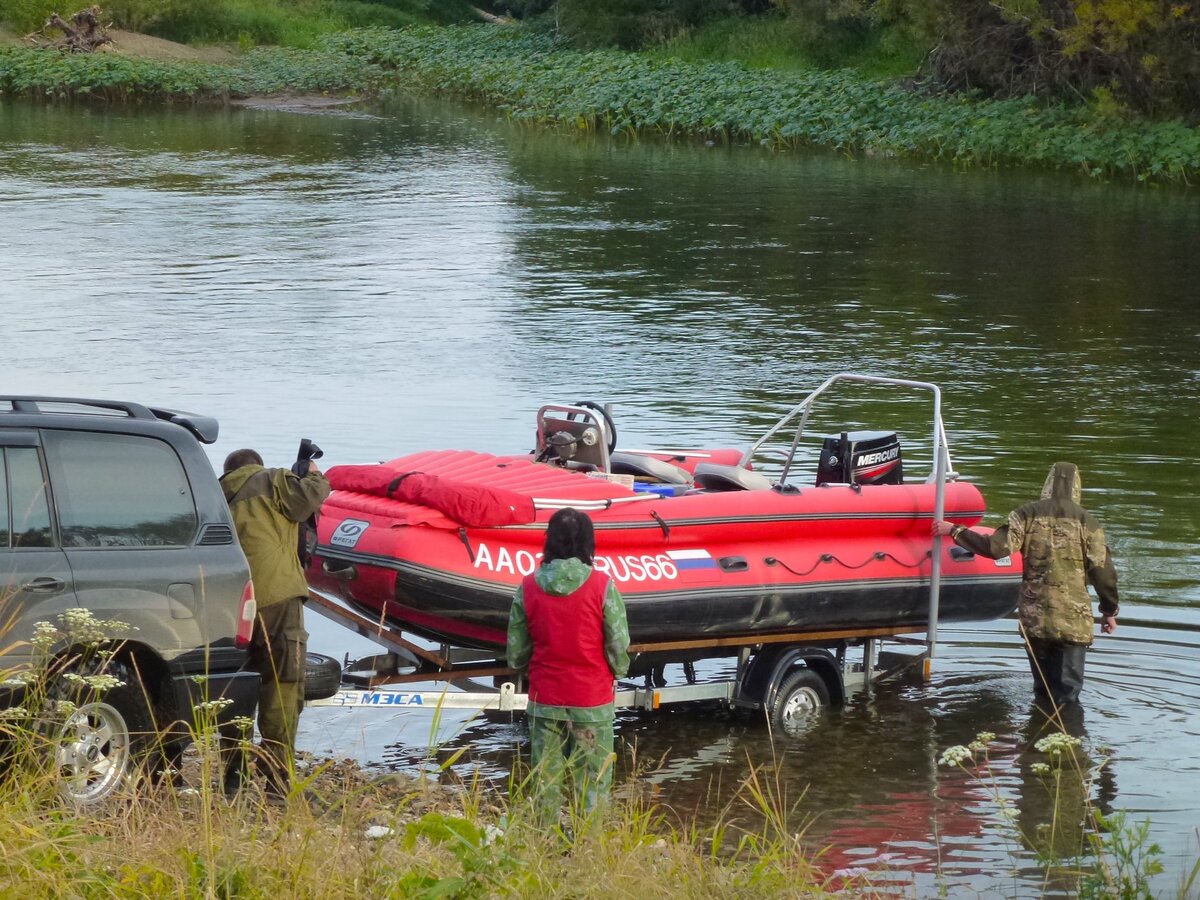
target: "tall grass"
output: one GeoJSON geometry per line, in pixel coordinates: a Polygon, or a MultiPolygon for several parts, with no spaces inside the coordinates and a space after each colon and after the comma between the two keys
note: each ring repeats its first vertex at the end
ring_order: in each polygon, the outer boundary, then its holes
{"type": "Polygon", "coordinates": [[[851,40],[839,41],[827,34],[815,34],[810,24],[796,16],[778,16],[734,17],[715,21],[647,51],[647,55],[662,59],[674,58],[693,63],[736,62],[752,68],[788,71],[818,69],[850,69],[867,78],[884,80],[911,76],[915,74],[928,49],[899,27],[880,28],[851,40]]]}
{"type": "Polygon", "coordinates": [[[673,830],[656,808],[636,798],[611,803],[595,816],[568,818],[560,828],[544,829],[519,789],[511,803],[478,781],[444,788],[425,780],[370,779],[355,767],[325,762],[300,781],[284,806],[269,805],[254,791],[227,803],[216,788],[202,759],[190,762],[188,786],[152,785],[91,812],[78,812],[58,802],[51,781],[25,773],[0,783],[0,884],[20,887],[22,898],[236,897],[241,898],[362,898],[477,897],[670,898],[824,896],[826,889],[796,837],[775,824],[740,833],[728,823],[705,832],[673,830]]]}
{"type": "MultiPolygon", "coordinates": [[[[422,24],[445,24],[475,21],[477,17],[467,0],[283,0],[109,0],[101,3],[104,21],[118,28],[141,32],[184,43],[239,43],[245,46],[268,44],[293,47],[312,47],[323,34],[348,28],[372,26],[399,27],[422,24]]],[[[58,0],[0,0],[0,25],[22,34],[40,28],[52,11],[65,15],[90,4],[85,0],[64,4],[58,0]]]]}

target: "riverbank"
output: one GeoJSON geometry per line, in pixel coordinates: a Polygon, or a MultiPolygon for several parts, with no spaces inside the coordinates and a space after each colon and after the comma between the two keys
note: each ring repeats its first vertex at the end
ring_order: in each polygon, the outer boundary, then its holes
{"type": "Polygon", "coordinates": [[[1046,105],[1030,98],[988,102],[959,95],[931,95],[841,71],[786,72],[747,68],[734,63],[692,63],[615,50],[575,51],[520,29],[483,25],[358,30],[327,36],[312,50],[264,48],[240,54],[227,64],[142,59],[115,54],[57,55],[26,49],[0,49],[0,95],[44,99],[219,101],[256,94],[308,92],[373,96],[401,89],[446,93],[490,104],[517,120],[637,138],[639,134],[692,137],[714,142],[757,144],[780,149],[827,148],[843,153],[929,160],[961,167],[1029,167],[1079,172],[1088,177],[1189,185],[1200,179],[1200,130],[1177,121],[1153,122],[1102,115],[1092,108],[1046,105]]]}
{"type": "Polygon", "coordinates": [[[678,832],[664,826],[662,814],[638,800],[618,801],[596,820],[572,819],[550,828],[540,827],[523,803],[508,803],[477,784],[442,786],[436,780],[366,773],[352,763],[307,761],[287,802],[269,803],[252,787],[230,802],[221,794],[211,768],[194,756],[180,785],[159,784],[90,812],[76,813],[60,806],[49,780],[25,779],[0,786],[0,883],[20,887],[25,898],[284,897],[359,900],[364,897],[472,897],[694,898],[826,896],[828,889],[850,887],[856,895],[873,894],[864,874],[827,880],[810,864],[800,835],[777,831],[782,820],[747,833],[733,825],[707,833],[678,832]]]}

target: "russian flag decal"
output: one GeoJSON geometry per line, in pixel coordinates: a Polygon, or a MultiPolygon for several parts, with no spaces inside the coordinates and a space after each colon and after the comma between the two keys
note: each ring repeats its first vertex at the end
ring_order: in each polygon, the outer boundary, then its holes
{"type": "Polygon", "coordinates": [[[679,570],[713,569],[717,567],[717,563],[705,549],[688,549],[684,550],[669,550],[665,552],[679,570]]]}

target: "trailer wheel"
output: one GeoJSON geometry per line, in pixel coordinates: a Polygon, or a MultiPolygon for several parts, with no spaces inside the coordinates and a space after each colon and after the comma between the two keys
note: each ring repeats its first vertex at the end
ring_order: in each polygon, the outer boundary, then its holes
{"type": "Polygon", "coordinates": [[[828,687],[820,676],[809,668],[799,668],[787,676],[776,693],[769,712],[771,726],[790,736],[801,734],[815,716],[828,707],[830,702],[828,687]]]}
{"type": "Polygon", "coordinates": [[[306,666],[304,686],[304,700],[320,700],[333,696],[340,688],[342,680],[342,671],[340,663],[334,658],[321,654],[309,652],[306,656],[306,666]]]}

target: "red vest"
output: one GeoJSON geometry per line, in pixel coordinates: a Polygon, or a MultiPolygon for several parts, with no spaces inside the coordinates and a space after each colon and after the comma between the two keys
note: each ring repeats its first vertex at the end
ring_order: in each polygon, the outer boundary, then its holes
{"type": "Polygon", "coordinates": [[[522,583],[523,603],[533,646],[529,669],[529,700],[546,705],[573,707],[594,707],[614,702],[613,675],[604,652],[603,607],[609,581],[608,575],[594,571],[574,593],[564,596],[548,594],[539,587],[533,574],[526,576],[522,583]]]}

